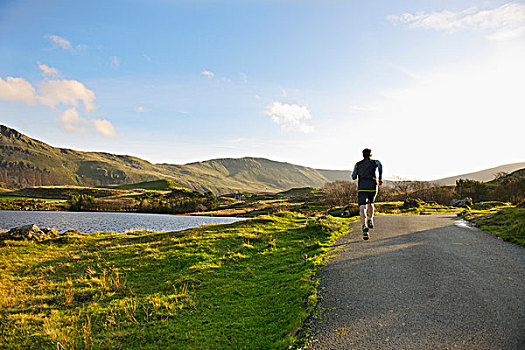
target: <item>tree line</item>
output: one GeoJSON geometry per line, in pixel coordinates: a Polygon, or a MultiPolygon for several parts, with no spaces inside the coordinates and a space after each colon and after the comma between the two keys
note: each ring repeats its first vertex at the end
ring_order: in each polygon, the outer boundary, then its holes
{"type": "MultiPolygon", "coordinates": [[[[481,182],[473,180],[467,180],[461,179],[456,182],[456,185],[444,186],[440,186],[427,181],[413,181],[409,180],[397,181],[393,181],[391,185],[384,185],[379,188],[377,202],[402,201],[409,199],[419,199],[426,202],[435,202],[442,205],[450,205],[451,199],[458,199],[468,197],[472,198],[474,202],[485,201],[497,201],[517,203],[525,200],[525,177],[507,177],[497,174],[496,179],[491,182],[481,182]]],[[[326,183],[323,188],[325,202],[332,206],[344,206],[348,204],[357,202],[357,183],[343,180],[334,181],[326,183]]]]}
{"type": "Polygon", "coordinates": [[[137,196],[112,199],[99,199],[92,196],[83,194],[70,196],[67,202],[67,209],[75,211],[123,211],[153,213],[180,214],[212,210],[218,208],[218,200],[212,192],[207,192],[203,194],[195,191],[190,192],[183,190],[175,189],[168,193],[147,192],[137,196]]]}

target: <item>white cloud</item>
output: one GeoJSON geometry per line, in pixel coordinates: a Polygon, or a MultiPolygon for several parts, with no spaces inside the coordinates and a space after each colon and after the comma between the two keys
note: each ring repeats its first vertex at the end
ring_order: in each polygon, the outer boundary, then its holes
{"type": "Polygon", "coordinates": [[[21,101],[33,106],[38,103],[54,108],[59,104],[69,105],[77,107],[80,101],[83,103],[86,111],[92,111],[95,107],[94,101],[95,97],[94,92],[85,87],[82,83],[75,80],[57,80],[43,81],[40,85],[38,95],[32,84],[22,78],[7,77],[6,80],[0,79],[0,99],[12,101],[21,101]]]}
{"type": "Polygon", "coordinates": [[[214,73],[210,71],[206,70],[203,70],[200,74],[209,77],[207,78],[211,78],[214,77],[214,73]]]}
{"type": "Polygon", "coordinates": [[[117,56],[110,56],[110,62],[112,67],[114,68],[118,68],[120,66],[120,62],[117,56]]]}
{"type": "Polygon", "coordinates": [[[44,75],[52,77],[56,77],[60,76],[60,72],[56,68],[50,67],[44,64],[40,64],[39,62],[39,67],[44,75]]]}
{"type": "Polygon", "coordinates": [[[73,52],[77,52],[81,50],[87,49],[87,45],[83,44],[76,45],[76,47],[74,47],[70,41],[64,38],[57,35],[46,35],[45,38],[49,39],[54,45],[55,46],[51,49],[59,48],[57,47],[73,52]]]}
{"type": "Polygon", "coordinates": [[[137,107],[136,112],[141,113],[145,112],[144,108],[142,106],[138,106],[140,107],[137,107]]]}
{"type": "Polygon", "coordinates": [[[42,103],[49,106],[52,108],[59,104],[70,105],[77,107],[80,101],[84,104],[84,108],[88,112],[96,108],[94,102],[95,96],[94,92],[85,87],[85,85],[78,81],[74,80],[51,80],[42,82],[39,87],[41,104],[42,103]]]}
{"type": "Polygon", "coordinates": [[[239,73],[240,76],[242,81],[246,83],[247,81],[248,83],[248,75],[246,73],[242,72],[239,73]]]}
{"type": "Polygon", "coordinates": [[[38,101],[38,97],[36,92],[33,86],[29,82],[22,78],[6,77],[6,79],[4,80],[0,78],[0,99],[11,101],[19,101],[27,103],[29,105],[35,105],[38,101]]]}
{"type": "Polygon", "coordinates": [[[68,132],[73,133],[84,133],[88,131],[88,127],[93,128],[102,135],[112,137],[117,137],[116,131],[114,127],[109,121],[105,120],[91,120],[80,117],[80,116],[75,106],[64,111],[59,113],[58,121],[63,129],[68,132]]]}
{"type": "Polygon", "coordinates": [[[475,8],[471,8],[461,11],[452,11],[446,10],[439,12],[434,12],[428,13],[422,12],[418,12],[414,14],[406,13],[399,15],[390,15],[386,18],[395,25],[399,24],[406,25],[410,28],[419,29],[434,29],[440,31],[454,32],[468,29],[485,31],[488,32],[487,37],[493,40],[502,40],[516,38],[525,35],[525,3],[517,2],[510,2],[496,8],[485,10],[479,10],[475,8]]]}
{"type": "MultiPolygon", "coordinates": [[[[67,109],[59,112],[57,120],[62,128],[67,132],[80,133],[84,133],[90,130],[98,132],[105,136],[116,137],[117,134],[113,125],[108,120],[94,120],[83,118],[79,114],[78,109],[79,105],[83,104],[85,111],[88,112],[96,108],[94,102],[95,96],[94,92],[84,86],[81,82],[74,80],[45,80],[40,84],[38,93],[31,83],[22,78],[8,77],[4,80],[0,77],[0,99],[10,101],[26,102],[29,105],[44,105],[54,109],[59,105],[63,105],[67,109]]],[[[54,74],[59,71],[45,65],[39,64],[40,69],[46,74],[54,74]]],[[[138,107],[137,111],[144,111],[142,107],[138,107]]]]}
{"type": "Polygon", "coordinates": [[[105,120],[94,120],[92,121],[97,131],[101,133],[102,135],[112,137],[116,137],[117,135],[114,127],[109,121],[105,120]]]}
{"type": "Polygon", "coordinates": [[[88,130],[84,127],[80,126],[89,124],[89,121],[80,117],[75,107],[73,107],[63,112],[59,113],[59,117],[58,120],[65,131],[75,133],[84,133],[88,130]]]}
{"type": "Polygon", "coordinates": [[[48,35],[47,38],[51,40],[55,45],[62,48],[63,49],[68,50],[72,50],[73,48],[70,41],[68,41],[68,40],[56,35],[48,35]]]}
{"type": "Polygon", "coordinates": [[[266,114],[270,116],[273,121],[280,126],[283,131],[293,131],[295,130],[307,133],[313,131],[314,127],[305,123],[304,121],[312,118],[312,117],[308,109],[304,106],[300,106],[296,104],[287,104],[279,102],[273,102],[271,105],[267,106],[267,110],[266,114]]]}

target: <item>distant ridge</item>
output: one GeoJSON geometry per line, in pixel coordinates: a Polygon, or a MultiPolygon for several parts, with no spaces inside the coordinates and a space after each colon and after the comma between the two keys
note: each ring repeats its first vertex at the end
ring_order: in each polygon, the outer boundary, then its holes
{"type": "MultiPolygon", "coordinates": [[[[183,187],[203,192],[211,191],[218,195],[235,192],[279,192],[299,187],[321,187],[327,182],[338,180],[350,180],[350,171],[317,169],[256,157],[214,159],[182,165],[166,164],[154,164],[137,157],[99,152],[84,152],[63,148],[57,148],[27,136],[9,127],[0,125],[0,188],[11,189],[35,186],[58,186],[62,185],[89,186],[127,185],[156,180],[168,180],[172,181],[147,184],[151,186],[176,188],[183,187]]],[[[496,173],[503,172],[509,173],[525,167],[525,163],[514,163],[480,171],[431,181],[440,185],[453,185],[458,178],[491,181],[496,173]]]]}
{"type": "Polygon", "coordinates": [[[164,179],[173,181],[175,187],[178,185],[203,192],[212,190],[216,195],[241,191],[262,192],[280,192],[296,187],[322,187],[326,182],[341,179],[349,180],[350,175],[349,171],[322,170],[260,158],[247,157],[238,159],[230,158],[216,159],[183,165],[163,164],[153,164],[137,157],[99,152],[84,152],[54,147],[38,140],[33,139],[9,127],[0,125],[0,187],[12,189],[33,186],[53,186],[60,185],[93,186],[122,185],[164,179]]]}
{"type": "Polygon", "coordinates": [[[507,173],[511,173],[517,170],[525,168],[525,161],[520,163],[516,163],[508,164],[475,172],[444,178],[431,181],[433,183],[439,185],[454,185],[456,182],[456,180],[463,179],[467,179],[479,181],[484,182],[490,181],[494,179],[496,174],[503,172],[507,173]]]}

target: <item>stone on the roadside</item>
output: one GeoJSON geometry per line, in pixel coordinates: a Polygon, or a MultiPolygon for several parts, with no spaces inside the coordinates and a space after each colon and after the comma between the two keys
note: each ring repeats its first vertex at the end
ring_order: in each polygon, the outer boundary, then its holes
{"type": "Polygon", "coordinates": [[[468,197],[467,197],[463,199],[452,199],[450,206],[457,207],[465,207],[472,206],[473,202],[472,203],[472,198],[468,197]]]}
{"type": "Polygon", "coordinates": [[[410,198],[408,198],[404,201],[403,206],[403,207],[408,208],[415,208],[419,207],[424,203],[422,200],[418,199],[410,198]]]}

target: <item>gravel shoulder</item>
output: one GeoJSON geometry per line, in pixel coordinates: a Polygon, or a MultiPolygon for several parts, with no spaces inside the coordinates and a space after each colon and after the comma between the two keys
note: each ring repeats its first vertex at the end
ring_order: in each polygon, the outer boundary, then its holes
{"type": "Polygon", "coordinates": [[[371,240],[362,241],[359,224],[352,224],[353,231],[338,242],[342,250],[319,274],[321,299],[316,313],[307,327],[309,349],[525,349],[525,249],[503,241],[488,233],[462,224],[455,215],[438,215],[434,216],[376,216],[376,228],[371,231],[371,240]]]}

